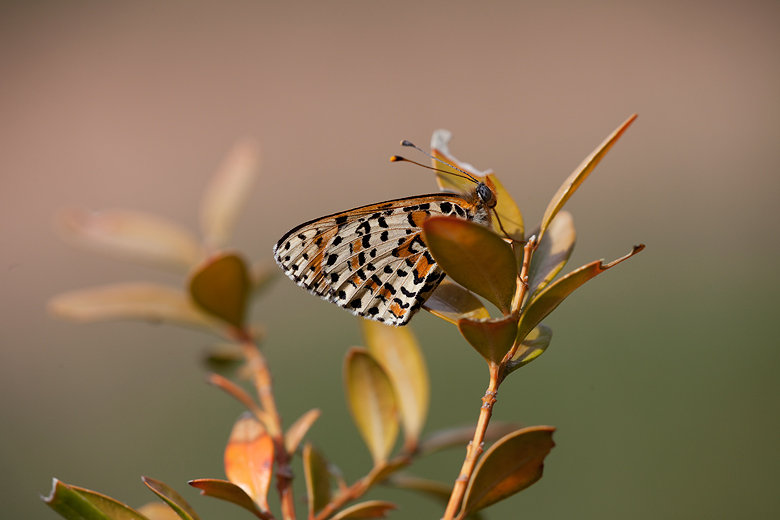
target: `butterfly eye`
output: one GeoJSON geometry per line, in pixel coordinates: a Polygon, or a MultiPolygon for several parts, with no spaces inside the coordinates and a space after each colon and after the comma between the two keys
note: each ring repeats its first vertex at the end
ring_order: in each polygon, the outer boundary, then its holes
{"type": "Polygon", "coordinates": [[[494,195],[492,191],[488,186],[483,183],[479,183],[476,188],[476,192],[478,196],[483,203],[489,207],[493,207],[495,204],[495,199],[494,195]]]}

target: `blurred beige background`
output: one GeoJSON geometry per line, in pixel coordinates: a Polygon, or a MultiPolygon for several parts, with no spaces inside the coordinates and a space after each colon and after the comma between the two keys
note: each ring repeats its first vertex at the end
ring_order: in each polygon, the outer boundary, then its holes
{"type": "MultiPolygon", "coordinates": [[[[569,204],[578,230],[578,247],[568,269],[597,258],[615,259],[643,241],[648,250],[583,288],[546,320],[556,333],[548,353],[507,380],[499,396],[495,418],[559,427],[542,481],[489,511],[488,517],[549,519],[771,518],[780,510],[778,289],[778,176],[780,164],[780,4],[771,1],[715,2],[42,2],[0,3],[0,517],[58,519],[36,496],[48,493],[52,476],[109,494],[136,507],[154,498],[139,479],[150,475],[174,486],[207,518],[247,518],[237,507],[198,496],[185,483],[191,478],[222,478],[221,453],[239,406],[204,383],[198,356],[212,339],[194,332],[136,323],[74,324],[53,320],[45,311],[46,300],[60,292],[105,283],[146,279],[178,285],[179,278],[81,253],[62,244],[53,232],[53,216],[61,207],[130,208],[161,214],[197,231],[197,209],[202,191],[225,152],[241,137],[254,136],[264,147],[263,175],[239,224],[233,245],[254,259],[269,258],[273,243],[289,228],[311,218],[358,205],[434,191],[432,176],[413,167],[388,163],[403,138],[427,147],[433,129],[453,131],[452,152],[462,160],[496,171],[523,210],[529,226],[538,221],[552,193],[585,156],[634,111],[640,117],[569,204]]],[[[253,319],[268,325],[267,352],[275,372],[281,409],[288,422],[315,405],[324,411],[310,436],[352,481],[368,470],[369,456],[348,419],[339,376],[343,353],[360,339],[354,317],[303,292],[285,278],[253,310],[253,319]]],[[[450,326],[424,313],[413,324],[426,352],[434,388],[429,430],[475,420],[487,378],[483,363],[450,326]]],[[[381,490],[375,494],[404,504],[394,518],[439,518],[441,509],[423,499],[381,490]]],[[[412,471],[450,483],[458,471],[462,451],[441,453],[412,471]]]]}

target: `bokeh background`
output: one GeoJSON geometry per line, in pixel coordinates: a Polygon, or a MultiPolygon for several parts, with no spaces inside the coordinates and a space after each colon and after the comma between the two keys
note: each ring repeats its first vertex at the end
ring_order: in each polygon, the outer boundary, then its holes
{"type": "MultiPolygon", "coordinates": [[[[495,418],[559,427],[541,482],[488,511],[488,517],[550,519],[775,518],[780,510],[778,255],[778,206],[780,162],[780,4],[774,1],[530,2],[268,2],[57,2],[33,1],[0,3],[0,517],[58,519],[37,497],[49,492],[52,477],[103,492],[136,506],[154,499],[139,477],[150,475],[174,486],[207,518],[247,518],[233,505],[198,496],[184,483],[191,478],[222,477],[222,448],[241,407],[204,382],[200,356],[212,339],[194,331],[137,323],[76,324],[54,320],[46,313],[46,300],[66,290],[139,279],[180,285],[182,279],[73,250],[58,240],[51,222],[62,207],[129,208],[161,214],[196,231],[200,195],[224,154],[241,137],[255,137],[265,150],[262,177],[239,224],[233,245],[254,259],[270,258],[273,242],[299,222],[350,207],[435,190],[432,176],[414,167],[388,163],[403,138],[427,146],[433,129],[453,131],[452,152],[481,169],[494,168],[533,225],[562,180],[633,111],[640,116],[569,204],[580,236],[569,268],[600,258],[614,259],[644,241],[648,250],[581,289],[545,321],[555,330],[551,349],[502,385],[495,418]]],[[[282,280],[253,308],[253,319],[268,326],[267,354],[274,370],[280,407],[288,423],[313,406],[324,412],[309,436],[353,480],[367,472],[369,457],[350,421],[343,399],[340,370],[345,349],[360,342],[357,319],[282,280]]],[[[475,421],[488,376],[483,362],[449,325],[424,312],[412,324],[427,354],[434,392],[428,430],[475,421]]],[[[372,493],[403,503],[394,518],[439,518],[439,507],[405,492],[372,493]]],[[[450,483],[464,455],[457,450],[436,455],[412,471],[450,483]]]]}

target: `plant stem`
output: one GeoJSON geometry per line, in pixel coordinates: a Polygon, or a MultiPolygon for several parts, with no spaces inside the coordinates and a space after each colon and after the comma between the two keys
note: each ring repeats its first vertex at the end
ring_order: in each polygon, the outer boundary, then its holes
{"type": "Polygon", "coordinates": [[[256,389],[259,401],[267,419],[265,426],[274,443],[277,484],[277,488],[280,498],[283,520],[296,520],[292,481],[292,470],[290,466],[290,454],[286,451],[281,421],[273,393],[272,378],[265,358],[247,329],[235,330],[235,337],[240,341],[243,352],[251,371],[253,383],[256,389]]]}
{"type": "Polygon", "coordinates": [[[467,448],[466,456],[459,475],[455,483],[442,520],[452,520],[458,511],[477,462],[483,451],[483,444],[486,432],[492,413],[492,408],[496,401],[497,391],[499,382],[498,375],[498,366],[490,366],[490,384],[483,398],[478,421],[474,436],[467,448]]]}

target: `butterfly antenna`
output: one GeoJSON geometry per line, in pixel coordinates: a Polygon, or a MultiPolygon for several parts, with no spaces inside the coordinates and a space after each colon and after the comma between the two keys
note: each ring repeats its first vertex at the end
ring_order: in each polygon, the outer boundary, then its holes
{"type": "MultiPolygon", "coordinates": [[[[461,176],[447,171],[434,168],[429,168],[437,171],[454,175],[467,178],[472,181],[478,184],[480,182],[471,174],[447,162],[436,157],[417,146],[413,143],[407,140],[403,140],[401,143],[402,146],[410,147],[414,148],[420,152],[434,160],[464,174],[461,176]]],[[[407,159],[400,158],[409,162],[414,162],[407,159]]]]}

